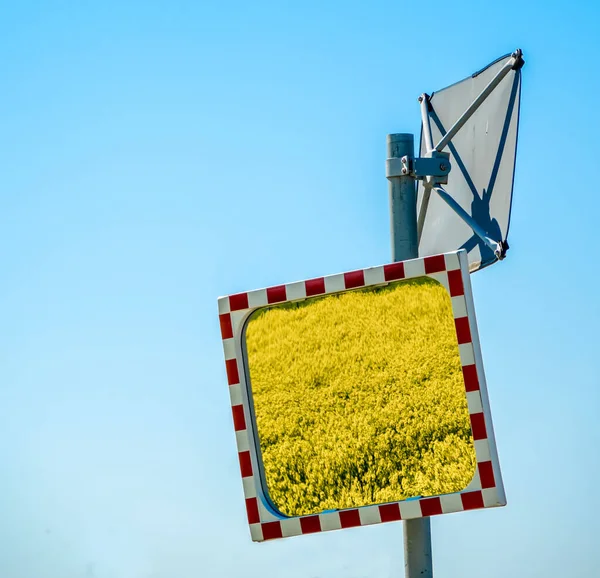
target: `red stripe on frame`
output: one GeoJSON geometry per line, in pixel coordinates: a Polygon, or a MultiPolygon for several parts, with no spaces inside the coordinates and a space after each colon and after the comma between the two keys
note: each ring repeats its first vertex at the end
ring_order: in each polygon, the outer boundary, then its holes
{"type": "Polygon", "coordinates": [[[221,334],[223,339],[229,339],[233,337],[233,331],[230,313],[220,314],[219,317],[221,334]]]}
{"type": "Polygon", "coordinates": [[[249,307],[248,302],[248,294],[246,293],[239,294],[233,295],[229,297],[230,306],[230,310],[234,311],[246,309],[249,307]]]}
{"type": "Polygon", "coordinates": [[[286,292],[286,288],[284,284],[280,286],[272,287],[267,289],[267,300],[269,304],[281,302],[287,300],[286,292]]]}
{"type": "Polygon", "coordinates": [[[249,498],[245,500],[246,504],[246,508],[249,525],[250,524],[260,523],[260,519],[258,507],[257,498],[249,498]]]}
{"type": "Polygon", "coordinates": [[[229,386],[234,385],[240,383],[238,368],[236,359],[230,359],[225,361],[226,366],[226,370],[229,386]]]}
{"type": "Polygon", "coordinates": [[[464,510],[469,510],[476,509],[484,507],[483,496],[481,491],[474,491],[461,494],[461,499],[464,510]]]}
{"type": "Polygon", "coordinates": [[[467,392],[477,391],[480,389],[477,372],[476,365],[473,365],[462,366],[463,376],[464,376],[465,388],[467,392]]]}
{"type": "Polygon", "coordinates": [[[253,471],[251,462],[250,451],[245,451],[238,454],[240,465],[241,474],[243,478],[249,477],[253,475],[253,471]]]}
{"type": "Polygon", "coordinates": [[[436,255],[438,256],[425,257],[424,262],[425,272],[428,274],[445,271],[446,269],[445,259],[443,255],[436,255]]]}
{"type": "Polygon", "coordinates": [[[346,289],[350,289],[360,287],[365,285],[364,276],[364,270],[359,270],[357,271],[349,272],[344,274],[345,285],[346,289]]]}
{"type": "Polygon", "coordinates": [[[442,514],[442,510],[441,501],[439,497],[424,499],[420,501],[421,509],[423,516],[431,516],[435,515],[442,514]]]}
{"type": "Polygon", "coordinates": [[[461,318],[455,319],[455,323],[457,338],[459,344],[463,344],[468,343],[472,341],[468,317],[463,317],[461,318]]]}
{"type": "Polygon", "coordinates": [[[492,461],[488,461],[486,462],[482,462],[478,464],[479,475],[480,477],[482,489],[492,488],[496,486],[495,481],[493,470],[492,461]]]}
{"type": "Polygon", "coordinates": [[[310,280],[305,282],[305,286],[306,292],[307,297],[313,296],[325,293],[325,283],[324,278],[318,278],[310,280]]]}
{"type": "Polygon", "coordinates": [[[462,273],[460,269],[448,271],[448,275],[449,287],[451,297],[459,296],[464,294],[464,288],[463,284],[462,273]]]}
{"type": "Polygon", "coordinates": [[[246,430],[246,425],[243,408],[243,405],[240,404],[232,407],[232,411],[235,431],[241,431],[246,430]]]}
{"type": "Polygon", "coordinates": [[[473,438],[475,441],[485,439],[487,438],[487,433],[485,423],[485,418],[483,412],[475,414],[471,414],[470,417],[471,421],[473,438]]]}
{"type": "Polygon", "coordinates": [[[404,279],[405,277],[404,262],[399,262],[397,263],[389,264],[384,266],[384,277],[386,281],[390,281],[404,279]]]}
{"type": "Polygon", "coordinates": [[[401,520],[401,514],[399,504],[388,504],[379,506],[380,517],[382,522],[388,522],[401,520]]]}
{"type": "Polygon", "coordinates": [[[314,515],[316,516],[312,516],[301,518],[300,519],[301,530],[303,534],[315,533],[321,531],[320,519],[318,515],[314,515]]]}
{"type": "Polygon", "coordinates": [[[361,525],[359,513],[357,509],[339,511],[340,520],[342,528],[356,527],[361,525]]]}
{"type": "Polygon", "coordinates": [[[281,525],[279,521],[265,523],[261,525],[263,533],[264,540],[269,540],[273,539],[282,538],[282,530],[281,525]]]}

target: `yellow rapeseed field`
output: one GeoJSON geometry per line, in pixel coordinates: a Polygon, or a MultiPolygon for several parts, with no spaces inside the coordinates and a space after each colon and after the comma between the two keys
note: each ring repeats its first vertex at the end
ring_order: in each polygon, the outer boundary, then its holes
{"type": "Polygon", "coordinates": [[[372,289],[365,289],[263,309],[255,313],[246,327],[246,345],[256,420],[269,495],[274,505],[285,515],[299,515],[458,491],[467,486],[474,474],[475,455],[449,294],[439,283],[426,277],[372,289]]]}

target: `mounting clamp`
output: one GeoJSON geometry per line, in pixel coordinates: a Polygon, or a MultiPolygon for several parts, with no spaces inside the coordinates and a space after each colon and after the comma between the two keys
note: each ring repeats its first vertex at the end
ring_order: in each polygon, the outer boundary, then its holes
{"type": "Polygon", "coordinates": [[[447,184],[449,174],[451,167],[449,160],[450,154],[445,152],[432,151],[424,157],[416,158],[411,158],[407,156],[400,158],[391,158],[386,160],[386,177],[388,178],[409,176],[419,180],[426,180],[430,185],[441,184],[447,184]]]}

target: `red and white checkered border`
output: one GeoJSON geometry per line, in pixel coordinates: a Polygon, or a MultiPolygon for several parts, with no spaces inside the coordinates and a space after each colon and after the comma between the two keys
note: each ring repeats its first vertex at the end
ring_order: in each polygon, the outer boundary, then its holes
{"type": "Polygon", "coordinates": [[[476,321],[466,251],[455,252],[400,262],[222,297],[218,301],[220,323],[236,438],[247,513],[252,540],[260,541],[325,531],[490,507],[504,506],[506,502],[496,448],[476,321]],[[249,378],[243,355],[242,333],[246,319],[255,310],[262,307],[361,288],[386,285],[392,281],[428,276],[442,284],[450,294],[470,415],[477,462],[476,472],[471,482],[463,491],[450,494],[355,508],[299,517],[287,517],[275,511],[269,504],[259,475],[260,467],[249,396],[249,378]]]}

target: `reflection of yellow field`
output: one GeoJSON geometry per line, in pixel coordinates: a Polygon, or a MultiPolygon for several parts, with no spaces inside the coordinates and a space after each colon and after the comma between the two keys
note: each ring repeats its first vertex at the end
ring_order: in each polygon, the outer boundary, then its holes
{"type": "Polygon", "coordinates": [[[247,351],[257,424],[268,491],[275,506],[284,514],[297,515],[453,492],[465,489],[474,474],[475,456],[450,299],[444,287],[427,277],[375,289],[358,291],[279,306],[257,312],[246,327],[247,351]]]}

